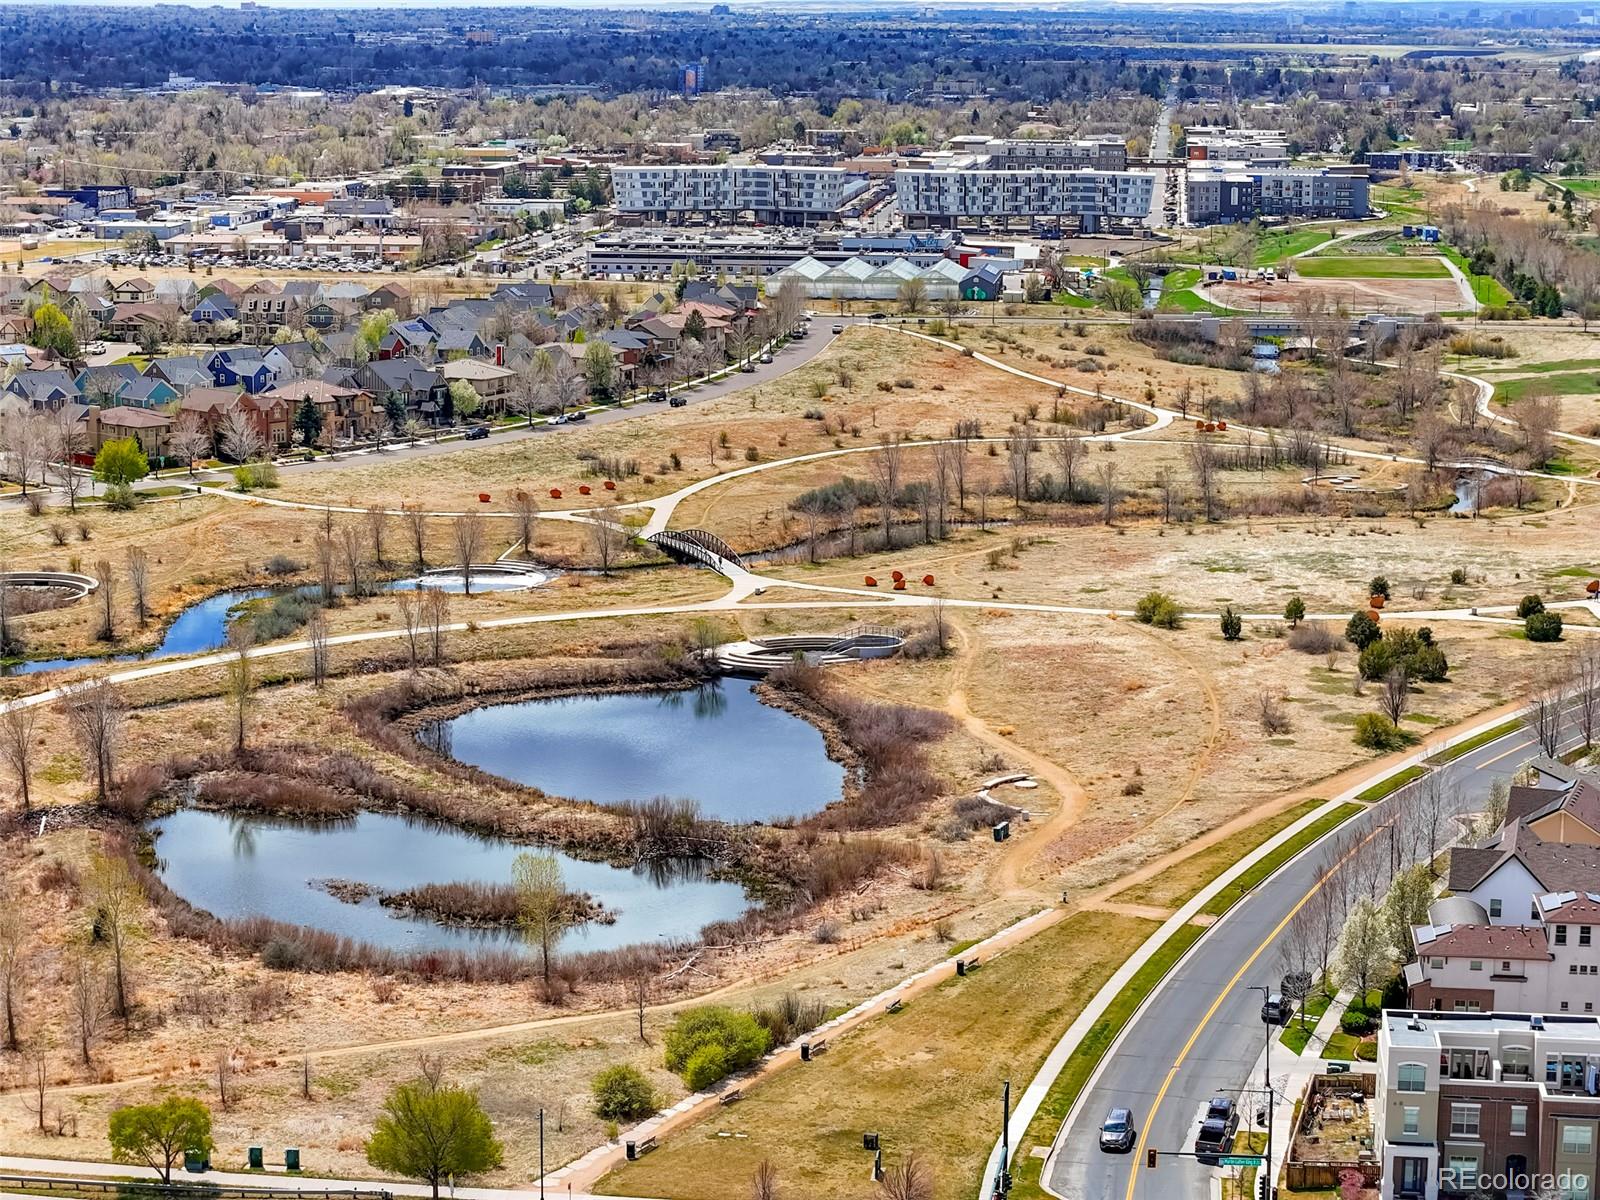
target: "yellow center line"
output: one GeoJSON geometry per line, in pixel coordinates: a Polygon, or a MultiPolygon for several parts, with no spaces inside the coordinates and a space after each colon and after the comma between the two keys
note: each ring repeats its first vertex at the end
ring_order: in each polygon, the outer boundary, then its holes
{"type": "Polygon", "coordinates": [[[1317,881],[1284,916],[1268,935],[1258,945],[1217,996],[1189,1036],[1162,1082],[1140,1131],[1125,1196],[1129,1200],[1133,1200],[1140,1166],[1145,1154],[1147,1137],[1158,1110],[1178,1071],[1193,1048],[1204,1028],[1216,1013],[1222,1003],[1260,956],[1327,881],[1348,859],[1379,835],[1392,822],[1386,821],[1377,826],[1333,865],[1332,869],[1319,877],[1317,881]]]}

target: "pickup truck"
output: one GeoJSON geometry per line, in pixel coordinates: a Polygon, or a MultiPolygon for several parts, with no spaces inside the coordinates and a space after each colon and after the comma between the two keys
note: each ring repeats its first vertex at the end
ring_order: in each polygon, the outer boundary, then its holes
{"type": "Polygon", "coordinates": [[[1195,1153],[1202,1161],[1217,1159],[1231,1151],[1238,1127],[1239,1117],[1232,1100],[1226,1097],[1218,1096],[1211,1099],[1195,1140],[1195,1153]]]}

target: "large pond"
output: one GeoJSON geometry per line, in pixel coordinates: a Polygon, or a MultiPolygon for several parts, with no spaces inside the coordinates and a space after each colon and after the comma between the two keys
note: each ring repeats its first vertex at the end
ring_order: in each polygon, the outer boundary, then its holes
{"type": "Polygon", "coordinates": [[[419,735],[423,743],[464,763],[559,796],[610,804],[669,796],[695,799],[702,815],[735,822],[769,821],[814,813],[841,797],[845,769],[828,757],[822,734],[804,719],[762,703],[748,681],[728,679],[691,690],[578,696],[485,706],[425,727],[419,735]]]}
{"type": "MultiPolygon", "coordinates": [[[[500,838],[480,836],[431,821],[365,811],[348,820],[311,823],[182,808],[152,823],[161,877],[172,890],[195,907],[225,918],[263,916],[324,930],[397,951],[519,949],[524,945],[514,931],[465,929],[399,913],[370,899],[348,904],[318,885],[329,879],[353,881],[391,893],[424,884],[464,881],[510,883],[514,858],[529,847],[500,838]]],[[[706,923],[740,916],[749,902],[738,884],[707,879],[697,861],[679,861],[632,870],[557,855],[568,890],[589,893],[617,917],[614,923],[591,922],[573,930],[562,940],[563,951],[599,950],[666,939],[693,940],[706,923]]]]}

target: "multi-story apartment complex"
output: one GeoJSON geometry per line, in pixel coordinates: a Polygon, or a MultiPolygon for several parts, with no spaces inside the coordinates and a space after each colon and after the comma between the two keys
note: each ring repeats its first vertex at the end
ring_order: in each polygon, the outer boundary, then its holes
{"type": "Polygon", "coordinates": [[[1360,218],[1370,215],[1368,179],[1365,166],[1305,167],[1230,164],[1192,165],[1185,172],[1185,211],[1188,224],[1197,225],[1246,221],[1261,216],[1360,218]]]}
{"type": "Polygon", "coordinates": [[[1378,1039],[1374,1131],[1383,1172],[1382,1200],[1436,1200],[1439,1196],[1475,1194],[1480,1187],[1499,1194],[1595,1200],[1597,1125],[1600,1121],[1600,1021],[1592,1016],[1386,1011],[1378,1039]]]}
{"type": "Polygon", "coordinates": [[[661,221],[679,221],[692,214],[733,219],[748,211],[756,221],[786,224],[805,224],[832,217],[847,201],[868,187],[866,181],[849,175],[843,168],[820,166],[778,166],[729,163],[710,165],[617,166],[611,170],[615,201],[618,211],[661,221]]]}
{"type": "Polygon", "coordinates": [[[1263,163],[1273,160],[1288,162],[1288,140],[1283,130],[1241,128],[1207,125],[1185,127],[1185,144],[1187,157],[1192,161],[1224,160],[1263,163]]]}
{"type": "Polygon", "coordinates": [[[1109,136],[1064,140],[990,138],[982,135],[963,135],[950,139],[949,150],[958,155],[968,155],[983,161],[970,164],[991,169],[1001,169],[1039,166],[1060,169],[1090,169],[1104,171],[1119,171],[1127,169],[1127,145],[1121,137],[1109,136]]]}
{"type": "Polygon", "coordinates": [[[1084,232],[1094,232],[1111,225],[1141,223],[1149,214],[1154,197],[1156,172],[1045,168],[1003,169],[952,166],[926,169],[910,168],[895,171],[898,205],[908,227],[953,226],[970,220],[1004,223],[1073,218],[1084,232]]]}

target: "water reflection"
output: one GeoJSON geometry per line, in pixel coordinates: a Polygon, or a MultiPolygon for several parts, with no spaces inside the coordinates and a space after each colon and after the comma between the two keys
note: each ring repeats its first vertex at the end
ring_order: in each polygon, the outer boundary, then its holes
{"type": "Polygon", "coordinates": [[[844,768],[828,758],[821,732],[801,718],[762,703],[747,680],[727,680],[691,690],[579,696],[484,706],[418,730],[419,740],[431,749],[442,746],[459,761],[556,795],[616,805],[666,795],[693,798],[703,815],[741,822],[799,817],[819,810],[842,795],[844,768]]]}

